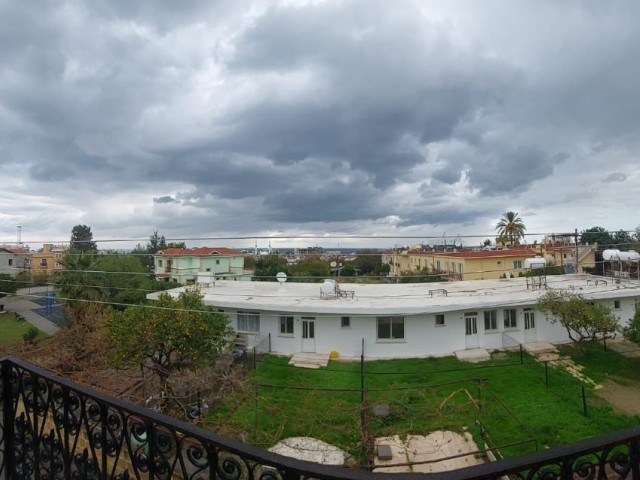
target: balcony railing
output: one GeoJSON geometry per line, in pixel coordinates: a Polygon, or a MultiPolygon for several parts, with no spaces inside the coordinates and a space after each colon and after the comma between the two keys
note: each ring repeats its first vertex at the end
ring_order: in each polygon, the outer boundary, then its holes
{"type": "Polygon", "coordinates": [[[2,375],[0,413],[0,479],[44,478],[49,479],[205,479],[209,478],[274,480],[279,479],[392,479],[405,478],[456,479],[539,478],[543,479],[572,478],[584,479],[623,478],[640,479],[639,456],[640,426],[597,438],[524,456],[439,474],[386,474],[321,465],[297,460],[271,453],[190,425],[143,408],[112,398],[76,384],[17,359],[6,358],[0,360],[2,375]]]}

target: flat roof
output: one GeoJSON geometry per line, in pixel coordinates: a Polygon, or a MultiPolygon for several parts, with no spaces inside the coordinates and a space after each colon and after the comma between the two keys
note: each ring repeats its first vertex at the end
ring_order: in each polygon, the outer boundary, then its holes
{"type": "MultiPolygon", "coordinates": [[[[354,292],[353,297],[321,298],[320,283],[301,283],[289,282],[281,284],[274,282],[216,281],[214,286],[200,287],[206,304],[226,309],[271,311],[281,313],[304,313],[332,315],[409,315],[480,309],[499,308],[513,306],[532,306],[545,290],[527,289],[525,277],[507,279],[489,280],[475,280],[429,283],[385,284],[339,283],[340,289],[354,292]],[[446,296],[438,290],[446,290],[446,296]]],[[[591,299],[615,299],[627,297],[640,297],[640,282],[636,280],[622,279],[618,285],[613,278],[580,274],[547,276],[547,289],[567,289],[591,299]]],[[[167,291],[176,294],[189,286],[167,291]]],[[[147,298],[157,298],[160,292],[149,294],[147,298]]]]}

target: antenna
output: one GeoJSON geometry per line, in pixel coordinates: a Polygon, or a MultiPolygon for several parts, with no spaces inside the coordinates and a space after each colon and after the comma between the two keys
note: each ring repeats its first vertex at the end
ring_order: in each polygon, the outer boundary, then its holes
{"type": "Polygon", "coordinates": [[[21,225],[17,225],[17,245],[20,246],[22,245],[21,237],[21,233],[22,227],[21,225]]]}

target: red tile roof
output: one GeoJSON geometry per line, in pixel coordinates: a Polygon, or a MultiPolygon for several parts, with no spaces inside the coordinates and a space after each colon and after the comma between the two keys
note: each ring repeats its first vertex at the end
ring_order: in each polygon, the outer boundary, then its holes
{"type": "Polygon", "coordinates": [[[169,248],[157,252],[157,255],[174,256],[206,256],[210,255],[233,256],[238,256],[243,254],[239,251],[224,247],[217,247],[213,248],[207,247],[200,247],[198,248],[185,249],[177,248],[169,248]]]}

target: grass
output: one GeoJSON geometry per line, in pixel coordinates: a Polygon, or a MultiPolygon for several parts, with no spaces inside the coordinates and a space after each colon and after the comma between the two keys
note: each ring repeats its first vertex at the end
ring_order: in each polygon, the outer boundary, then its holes
{"type": "MultiPolygon", "coordinates": [[[[0,344],[9,344],[21,341],[23,341],[23,335],[32,327],[29,323],[22,319],[20,319],[13,313],[5,313],[0,316],[0,344]]],[[[38,338],[42,338],[46,336],[43,332],[38,331],[38,338]]]]}
{"type": "Polygon", "coordinates": [[[571,344],[564,345],[560,347],[561,354],[571,356],[575,362],[585,367],[585,374],[597,382],[602,382],[609,378],[616,380],[619,383],[623,384],[627,381],[640,382],[640,359],[636,358],[628,358],[614,351],[609,348],[605,350],[601,343],[595,343],[586,346],[584,356],[571,344]]]}
{"type": "MultiPolygon", "coordinates": [[[[441,429],[460,431],[469,428],[479,446],[483,446],[478,421],[484,427],[494,446],[501,446],[502,455],[510,456],[579,440],[637,424],[638,419],[616,414],[587,388],[588,416],[583,415],[582,384],[565,372],[549,368],[545,375],[545,366],[525,355],[522,365],[518,353],[509,353],[503,358],[477,364],[462,363],[453,357],[365,362],[366,411],[370,413],[374,405],[389,404],[390,415],[383,418],[370,417],[368,428],[373,436],[424,434],[441,429]]],[[[243,437],[249,442],[266,448],[285,438],[293,436],[312,436],[336,445],[348,451],[356,458],[361,458],[361,383],[360,364],[331,361],[327,369],[309,370],[290,367],[286,358],[265,356],[251,376],[253,386],[230,397],[208,416],[209,425],[221,433],[243,437]]]]}

